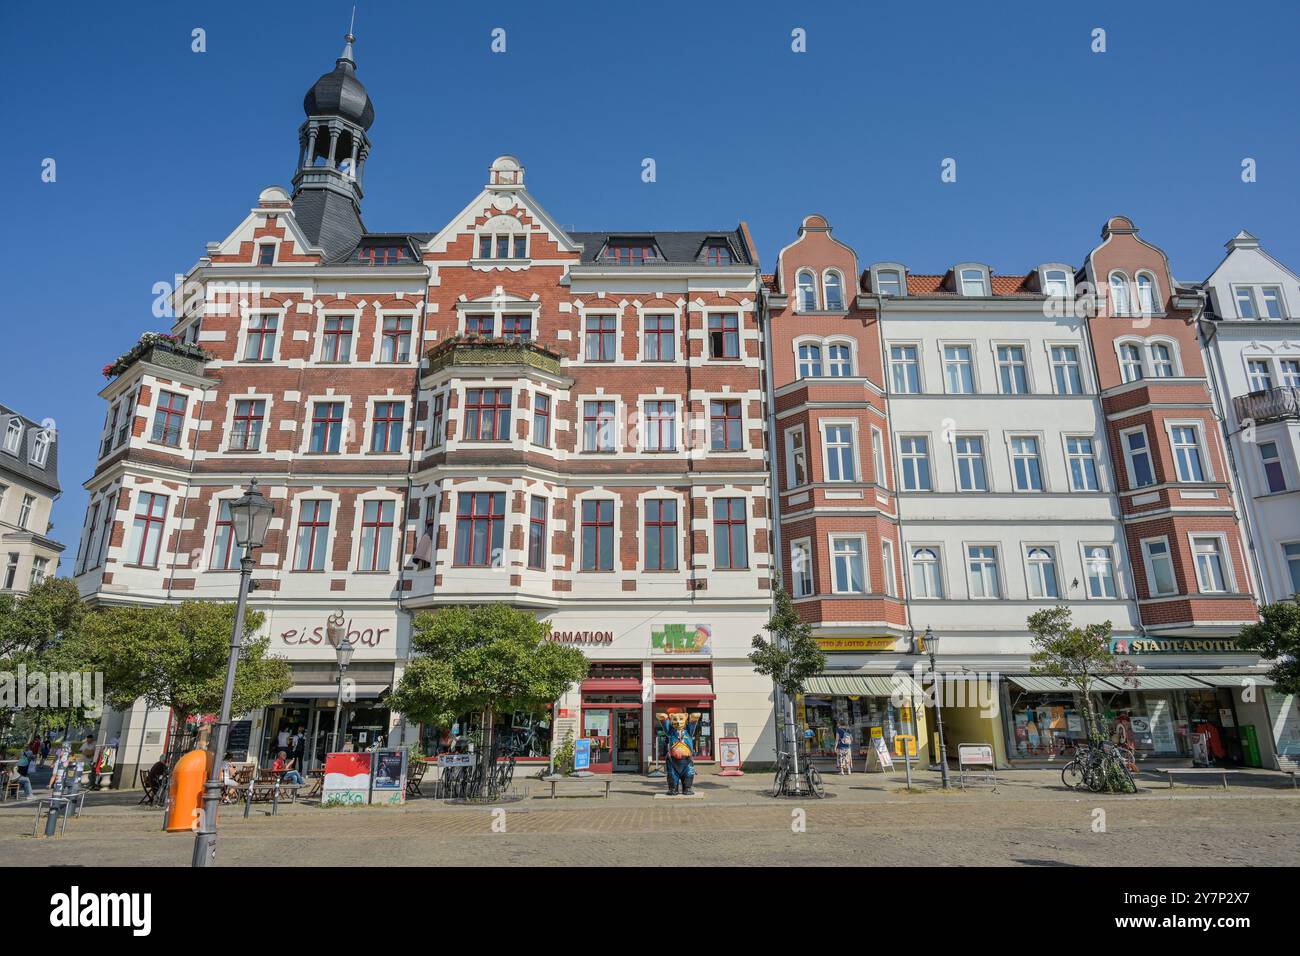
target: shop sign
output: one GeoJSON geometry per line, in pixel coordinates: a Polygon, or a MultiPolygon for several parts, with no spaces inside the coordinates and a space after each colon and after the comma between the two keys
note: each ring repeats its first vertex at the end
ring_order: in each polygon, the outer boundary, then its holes
{"type": "Polygon", "coordinates": [[[474,755],[467,753],[444,753],[438,755],[437,760],[438,765],[445,768],[450,767],[472,766],[474,762],[474,755]]]}
{"type": "Polygon", "coordinates": [[[899,734],[894,736],[894,754],[901,757],[904,756],[904,748],[906,748],[906,756],[914,758],[917,756],[917,739],[915,735],[907,734],[899,734]]]}
{"type": "Polygon", "coordinates": [[[556,643],[575,645],[606,646],[612,645],[614,638],[613,631],[551,631],[547,639],[556,643]]]}
{"type": "Polygon", "coordinates": [[[680,624],[668,624],[651,632],[651,648],[654,653],[681,655],[711,655],[711,626],[700,624],[692,626],[680,624]]]}
{"type": "Polygon", "coordinates": [[[995,762],[992,745],[984,744],[959,744],[958,751],[960,766],[994,766],[995,762]]]}
{"type": "Polygon", "coordinates": [[[1241,648],[1231,639],[1112,639],[1110,646],[1111,653],[1124,655],[1158,653],[1241,653],[1241,648]]]}
{"type": "Polygon", "coordinates": [[[815,641],[820,649],[825,652],[885,652],[894,650],[898,641],[891,637],[816,637],[815,641]]]}
{"type": "MultiPolygon", "coordinates": [[[[319,645],[328,642],[325,624],[312,628],[291,628],[281,631],[280,636],[283,643],[290,646],[303,645],[319,645]]],[[[355,628],[353,619],[348,619],[346,626],[346,638],[349,644],[371,647],[377,646],[385,634],[392,633],[392,629],[387,627],[375,628],[355,628]]]]}
{"type": "Polygon", "coordinates": [[[574,771],[589,770],[591,762],[591,742],[590,738],[580,738],[574,742],[575,747],[574,754],[574,771]]]}

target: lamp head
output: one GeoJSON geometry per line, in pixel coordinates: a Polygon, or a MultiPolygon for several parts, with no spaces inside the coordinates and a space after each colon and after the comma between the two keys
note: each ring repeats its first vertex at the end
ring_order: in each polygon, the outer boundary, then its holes
{"type": "Polygon", "coordinates": [[[246,550],[260,547],[264,545],[274,507],[260,492],[256,478],[253,478],[245,494],[230,504],[230,510],[235,540],[238,546],[246,550]]]}

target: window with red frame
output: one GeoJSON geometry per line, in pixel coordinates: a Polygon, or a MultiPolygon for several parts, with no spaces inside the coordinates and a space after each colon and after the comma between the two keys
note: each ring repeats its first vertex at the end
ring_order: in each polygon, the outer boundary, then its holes
{"type": "Polygon", "coordinates": [[[467,389],[466,394],[466,403],[464,411],[464,441],[500,441],[509,440],[512,389],[467,389]]]}
{"type": "Polygon", "coordinates": [[[410,360],[413,319],[408,316],[389,316],[384,318],[382,326],[380,361],[384,363],[403,363],[410,360]]]}
{"type": "Polygon", "coordinates": [[[538,393],[534,393],[532,443],[542,447],[549,447],[549,443],[551,427],[551,397],[538,393]]]}
{"type": "Polygon", "coordinates": [[[333,504],[327,500],[304,500],[300,506],[294,571],[325,571],[326,565],[328,537],[333,504]]]}
{"type": "Polygon", "coordinates": [[[160,395],[153,423],[152,438],[153,442],[171,446],[179,446],[181,438],[187,401],[183,395],[164,391],[160,395]]]}
{"type": "Polygon", "coordinates": [[[343,427],[343,402],[316,402],[313,407],[313,415],[309,443],[309,453],[340,453],[343,427]]]}
{"type": "Polygon", "coordinates": [[[616,424],[615,403],[611,401],[588,401],[583,404],[583,451],[592,452],[614,452],[616,424]]]}
{"type": "Polygon", "coordinates": [[[675,357],[675,317],[671,315],[649,315],[644,318],[644,357],[646,361],[673,361],[675,357]]]}
{"type": "Polygon", "coordinates": [[[745,498],[719,498],[714,500],[713,512],[715,569],[744,569],[748,567],[745,498]]]}
{"type": "Polygon", "coordinates": [[[737,314],[715,314],[708,317],[708,334],[710,357],[716,359],[736,359],[740,358],[739,337],[739,319],[737,314]]]}
{"type": "Polygon", "coordinates": [[[342,363],[349,362],[351,357],[354,321],[351,317],[327,316],[324,321],[324,327],[322,349],[322,362],[342,363]]]}
{"type": "Polygon", "coordinates": [[[505,492],[463,492],[458,495],[454,560],[456,565],[474,567],[496,567],[501,565],[503,558],[505,492]]]}
{"type": "Polygon", "coordinates": [[[622,265],[639,265],[658,258],[654,245],[643,241],[614,241],[608,243],[602,256],[602,260],[622,265]]]}
{"type": "Polygon", "coordinates": [[[645,407],[644,450],[650,452],[667,452],[676,450],[676,401],[647,401],[645,407]]]}
{"type": "Polygon", "coordinates": [[[358,567],[360,571],[388,571],[393,542],[395,503],[391,501],[365,501],[363,505],[360,551],[358,567]]]}
{"type": "Polygon", "coordinates": [[[725,401],[715,400],[710,402],[711,448],[715,450],[741,450],[743,446],[742,428],[743,420],[740,401],[727,400],[725,401]]]}
{"type": "Polygon", "coordinates": [[[274,357],[276,336],[278,329],[278,316],[260,314],[250,316],[244,357],[246,361],[271,361],[274,357]]]}
{"type": "Polygon", "coordinates": [[[614,567],[614,501],[610,499],[586,500],[582,504],[581,531],[581,570],[586,571],[612,571],[614,567]]]}
{"type": "Polygon", "coordinates": [[[433,399],[432,405],[431,430],[432,446],[437,447],[441,446],[445,438],[444,419],[444,394],[437,394],[433,399]]]}
{"type": "Polygon", "coordinates": [[[362,264],[374,266],[395,265],[413,261],[412,257],[407,249],[402,246],[368,246],[358,250],[356,260],[362,264]]]}
{"type": "Polygon", "coordinates": [[[528,545],[528,568],[541,570],[545,569],[547,522],[546,499],[538,496],[532,496],[530,502],[530,511],[528,545]]]}
{"type": "Polygon", "coordinates": [[[169,497],[157,494],[142,492],[138,496],[133,525],[133,540],[130,552],[133,564],[143,567],[157,567],[169,497]]]}
{"type": "Polygon", "coordinates": [[[716,266],[729,265],[733,264],[733,259],[730,248],[723,244],[710,244],[705,251],[705,260],[707,264],[716,266]]]}
{"type": "Polygon", "coordinates": [[[211,560],[211,570],[232,570],[238,567],[244,552],[235,541],[234,525],[230,500],[224,500],[219,503],[218,516],[214,530],[214,545],[211,560]]]}
{"type": "Polygon", "coordinates": [[[502,332],[503,336],[526,339],[531,339],[532,325],[532,319],[530,315],[504,315],[503,320],[503,327],[502,332]]]}
{"type": "Polygon", "coordinates": [[[470,336],[492,337],[495,333],[495,320],[493,315],[468,315],[466,319],[466,334],[470,336]]]}
{"type": "Polygon", "coordinates": [[[614,362],[616,357],[617,317],[610,315],[591,315],[585,319],[585,359],[591,362],[614,362]]]}
{"type": "Polygon", "coordinates": [[[678,569],[678,510],[676,500],[649,499],[644,502],[645,510],[645,530],[644,553],[645,571],[674,571],[678,569]]]}
{"type": "Polygon", "coordinates": [[[374,415],[372,421],[372,437],[371,452],[376,453],[395,453],[401,451],[404,417],[404,402],[376,402],[374,408],[374,415]]]}
{"type": "Polygon", "coordinates": [[[264,400],[237,400],[233,419],[230,446],[230,450],[251,451],[260,450],[262,432],[264,426],[265,404],[264,400]]]}

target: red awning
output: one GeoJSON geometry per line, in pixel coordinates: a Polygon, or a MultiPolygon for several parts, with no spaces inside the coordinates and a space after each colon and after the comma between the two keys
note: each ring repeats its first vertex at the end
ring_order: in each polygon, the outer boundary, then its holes
{"type": "Polygon", "coordinates": [[[711,685],[705,684],[696,686],[688,685],[656,684],[654,690],[653,699],[657,701],[676,701],[689,700],[710,701],[716,699],[716,695],[711,691],[711,685]]]}
{"type": "Polygon", "coordinates": [[[605,693],[614,692],[639,694],[641,690],[641,683],[639,679],[625,678],[594,678],[581,681],[581,689],[582,693],[595,692],[601,692],[605,693]]]}

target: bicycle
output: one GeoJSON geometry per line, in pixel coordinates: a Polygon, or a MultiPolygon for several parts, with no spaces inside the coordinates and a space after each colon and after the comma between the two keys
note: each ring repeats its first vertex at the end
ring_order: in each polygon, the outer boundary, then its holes
{"type": "MultiPolygon", "coordinates": [[[[778,765],[773,785],[773,797],[791,794],[790,786],[791,780],[795,776],[793,755],[786,752],[778,752],[778,765]]],[[[820,773],[806,756],[798,773],[808,794],[816,798],[822,798],[825,794],[824,782],[820,773]]],[[[798,793],[797,788],[793,793],[798,793]]]]}
{"type": "Polygon", "coordinates": [[[1104,740],[1099,748],[1084,743],[1077,745],[1074,758],[1061,769],[1062,783],[1074,791],[1086,786],[1091,792],[1098,793],[1106,791],[1108,778],[1113,774],[1124,782],[1124,792],[1137,793],[1137,788],[1129,768],[1133,763],[1132,753],[1104,740]]]}

